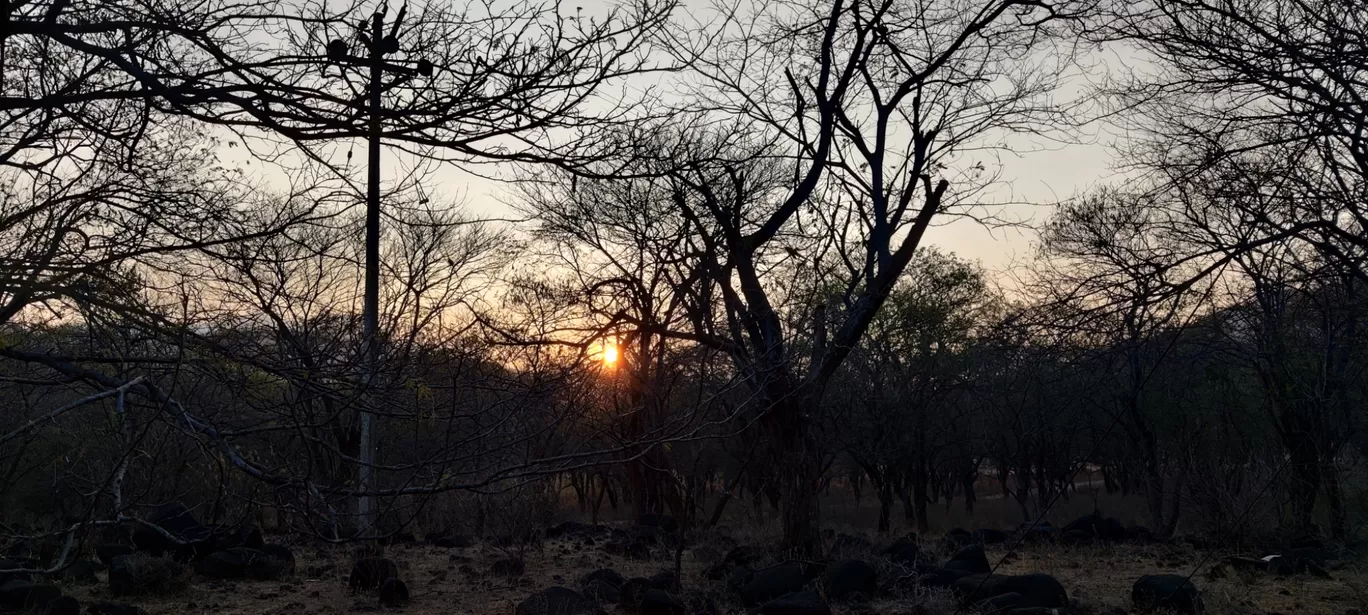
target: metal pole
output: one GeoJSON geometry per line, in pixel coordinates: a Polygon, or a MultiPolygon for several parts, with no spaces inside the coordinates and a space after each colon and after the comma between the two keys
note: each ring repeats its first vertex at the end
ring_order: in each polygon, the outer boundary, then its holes
{"type": "MultiPolygon", "coordinates": [[[[364,322],[364,352],[365,388],[360,417],[360,443],[358,477],[358,489],[363,492],[370,491],[375,442],[370,405],[378,398],[373,392],[378,369],[378,297],[379,285],[381,113],[382,43],[384,37],[381,14],[376,11],[371,20],[370,78],[369,87],[368,187],[366,215],[365,278],[363,318],[364,322]]],[[[374,514],[373,497],[363,494],[357,501],[358,521],[363,532],[370,535],[374,528],[374,514]]]]}

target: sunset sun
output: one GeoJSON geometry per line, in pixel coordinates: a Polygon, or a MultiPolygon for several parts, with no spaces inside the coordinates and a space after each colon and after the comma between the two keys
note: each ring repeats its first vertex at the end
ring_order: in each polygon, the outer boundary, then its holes
{"type": "Polygon", "coordinates": [[[605,365],[614,365],[618,361],[619,353],[615,344],[605,343],[603,351],[603,361],[605,365]]]}

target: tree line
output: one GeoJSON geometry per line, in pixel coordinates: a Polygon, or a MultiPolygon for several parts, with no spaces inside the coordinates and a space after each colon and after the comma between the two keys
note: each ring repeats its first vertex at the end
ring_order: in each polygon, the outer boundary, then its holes
{"type": "Polygon", "coordinates": [[[924,530],[928,504],[957,496],[972,508],[975,482],[987,472],[1028,519],[1045,514],[1083,471],[1100,470],[1107,488],[1141,494],[1151,529],[1165,535],[1193,523],[1219,535],[1241,531],[1259,500],[1275,503],[1283,530],[1344,537],[1357,530],[1364,446],[1361,338],[1365,153],[1361,46],[1367,10],[1344,0],[854,0],[739,3],[686,14],[671,0],[637,0],[602,11],[535,2],[405,5],[392,41],[357,37],[356,21],[395,7],[286,0],[196,3],[35,0],[6,4],[0,42],[0,366],[10,410],[0,420],[0,522],[10,536],[83,538],[87,529],[134,520],[146,507],[178,498],[203,504],[212,520],[242,519],[264,506],[289,512],[295,528],[334,541],[392,533],[478,492],[571,489],[586,509],[622,504],[696,525],[717,524],[735,500],[768,499],[780,512],[786,548],[818,549],[824,490],[869,490],[879,502],[878,530],[890,529],[895,506],[924,530]],[[337,62],[332,40],[356,51],[372,45],[429,63],[431,75],[399,80],[383,93],[382,135],[393,170],[385,184],[379,378],[361,378],[362,161],[349,149],[368,135],[363,68],[337,62]],[[1121,174],[1058,204],[1043,225],[1020,218],[1000,197],[1016,156],[1038,143],[1081,143],[1099,126],[1125,129],[1114,146],[1121,174]],[[925,243],[948,221],[1038,232],[1030,261],[1004,277],[925,243]],[[519,222],[472,217],[435,179],[450,167],[502,181],[519,222]],[[358,483],[361,411],[378,418],[372,482],[358,483]],[[378,528],[357,517],[350,502],[369,495],[384,503],[378,528]]]}

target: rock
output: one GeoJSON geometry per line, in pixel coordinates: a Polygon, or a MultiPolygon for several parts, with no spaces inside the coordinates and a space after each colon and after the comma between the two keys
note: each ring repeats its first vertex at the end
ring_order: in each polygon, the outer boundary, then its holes
{"type": "Polygon", "coordinates": [[[1116,543],[1126,542],[1128,539],[1128,534],[1123,524],[1117,519],[1108,517],[1103,519],[1094,526],[1098,537],[1102,540],[1107,542],[1116,543]]]}
{"type": "Polygon", "coordinates": [[[1021,538],[1021,542],[1025,544],[1037,544],[1054,541],[1058,535],[1058,531],[1048,521],[1042,521],[1033,525],[1029,523],[1023,523],[1018,527],[1017,532],[1021,538]]]}
{"type": "Polygon", "coordinates": [[[635,577],[625,581],[621,587],[619,593],[619,606],[624,610],[628,612],[636,612],[640,607],[646,593],[652,589],[650,580],[645,578],[635,577]]]}
{"type": "Polygon", "coordinates": [[[115,557],[126,555],[131,555],[135,553],[135,549],[132,545],[118,544],[105,544],[96,548],[97,559],[107,568],[115,557]]]}
{"type": "Polygon", "coordinates": [[[1095,539],[1095,535],[1088,531],[1073,529],[1075,530],[1067,530],[1061,533],[1058,540],[1061,545],[1070,546],[1082,546],[1092,544],[1095,539]]]}
{"type": "Polygon", "coordinates": [[[910,538],[904,537],[899,539],[881,551],[881,554],[894,563],[910,566],[916,564],[921,558],[920,548],[918,544],[910,538]]]}
{"type": "Polygon", "coordinates": [[[998,590],[1001,583],[1007,579],[1007,575],[969,574],[956,579],[950,584],[950,588],[966,603],[974,603],[983,601],[1005,592],[998,590]]]}
{"type": "Polygon", "coordinates": [[[648,589],[643,595],[639,605],[638,611],[640,615],[685,615],[686,609],[685,605],[666,590],[658,589],[648,589]]]}
{"type": "Polygon", "coordinates": [[[200,544],[210,543],[211,531],[197,520],[190,509],[180,502],[173,502],[157,507],[148,518],[148,522],[162,529],[165,533],[140,525],[133,533],[132,540],[137,550],[156,556],[171,554],[173,558],[179,561],[187,561],[206,555],[214,550],[212,544],[200,544]]]}
{"type": "Polygon", "coordinates": [[[405,583],[396,577],[390,577],[381,583],[378,594],[379,603],[384,606],[400,606],[408,602],[410,599],[409,589],[405,583]]]}
{"type": "Polygon", "coordinates": [[[287,562],[259,550],[243,547],[237,547],[213,553],[196,564],[196,572],[203,576],[214,579],[235,579],[250,578],[258,580],[274,580],[283,576],[287,562]]]}
{"type": "Polygon", "coordinates": [[[637,525],[647,527],[658,528],[666,532],[674,533],[677,529],[677,522],[673,516],[655,513],[647,513],[642,515],[638,518],[637,525]]]}
{"type": "Polygon", "coordinates": [[[116,603],[101,602],[93,604],[88,607],[86,611],[86,615],[144,615],[144,611],[138,606],[116,603]]]}
{"type": "Polygon", "coordinates": [[[1021,594],[1009,592],[992,596],[981,601],[976,605],[978,610],[982,611],[986,615],[999,615],[1007,613],[1024,605],[1024,598],[1021,594]]]}
{"type": "Polygon", "coordinates": [[[275,560],[279,563],[282,574],[292,574],[295,569],[295,557],[291,549],[284,545],[276,544],[266,544],[262,546],[261,550],[266,556],[275,560]]]}
{"type": "Polygon", "coordinates": [[[32,610],[44,608],[62,595],[61,589],[56,586],[36,583],[25,580],[11,579],[0,586],[0,610],[10,610],[15,611],[32,610]]]}
{"type": "Polygon", "coordinates": [[[1126,528],[1126,540],[1133,543],[1142,544],[1148,544],[1156,542],[1156,537],[1150,529],[1142,526],[1131,526],[1126,528]]]}
{"type": "Polygon", "coordinates": [[[974,530],[973,535],[975,541],[981,544],[990,545],[1002,544],[1008,542],[1010,538],[1009,534],[1004,531],[993,529],[982,528],[974,530]]]}
{"type": "Polygon", "coordinates": [[[831,609],[815,592],[809,591],[800,592],[792,592],[766,602],[762,605],[760,611],[762,615],[831,615],[831,609]]]}
{"type": "MultiPolygon", "coordinates": [[[[32,574],[21,572],[0,572],[0,586],[11,580],[15,580],[28,581],[32,579],[32,574]]],[[[0,559],[0,570],[9,570],[29,568],[27,563],[14,559],[9,559],[0,559]]]]}
{"type": "Polygon", "coordinates": [[[1104,520],[1099,511],[1094,511],[1093,513],[1078,518],[1063,527],[1060,532],[1065,533],[1073,531],[1082,532],[1090,536],[1095,537],[1100,533],[1097,531],[1098,525],[1104,520]]]}
{"type": "Polygon", "coordinates": [[[824,575],[824,580],[826,588],[826,596],[833,600],[846,600],[858,593],[871,598],[878,590],[877,572],[868,564],[859,560],[841,560],[828,565],[824,575]]]}
{"type": "Polygon", "coordinates": [[[1068,606],[1069,601],[1067,592],[1060,582],[1050,575],[1041,573],[1008,576],[996,585],[996,594],[1009,593],[1015,593],[1024,597],[1019,607],[1060,608],[1068,606]]]}
{"type": "Polygon", "coordinates": [[[386,579],[398,577],[398,568],[390,559],[374,557],[361,559],[355,562],[349,575],[348,586],[351,592],[378,590],[386,579]]]}
{"type": "Polygon", "coordinates": [[[960,571],[972,574],[985,574],[991,572],[991,567],[987,559],[982,545],[974,544],[959,549],[941,568],[948,570],[960,571]]]}
{"type": "Polygon", "coordinates": [[[441,535],[428,537],[428,543],[440,548],[466,548],[474,545],[474,541],[470,536],[452,534],[454,535],[441,535]]]}
{"type": "Polygon", "coordinates": [[[595,605],[573,590],[563,587],[551,587],[533,594],[518,604],[515,609],[515,615],[572,615],[593,612],[595,605]]]}
{"type": "Polygon", "coordinates": [[[593,571],[584,576],[581,580],[581,585],[587,585],[592,582],[598,581],[603,582],[616,589],[621,588],[626,579],[620,574],[612,569],[605,568],[593,571]]]}
{"type": "Polygon", "coordinates": [[[166,593],[178,591],[186,585],[183,567],[173,560],[153,557],[143,554],[135,554],[115,557],[109,567],[108,580],[111,591],[116,596],[127,596],[166,593]]]}
{"type": "Polygon", "coordinates": [[[1179,613],[1190,614],[1201,613],[1204,609],[1198,590],[1187,578],[1179,575],[1144,575],[1133,585],[1132,600],[1137,609],[1144,611],[1159,609],[1169,609],[1179,613]]]}
{"type": "Polygon", "coordinates": [[[75,560],[54,574],[54,578],[82,585],[99,583],[96,573],[106,568],[99,563],[87,560],[75,560]]]}
{"type": "Polygon", "coordinates": [[[611,585],[608,581],[600,579],[595,579],[589,581],[582,586],[581,591],[586,598],[602,604],[618,604],[621,599],[621,592],[619,587],[611,585]]]}
{"type": "Polygon", "coordinates": [[[831,549],[835,554],[848,555],[855,553],[865,553],[873,550],[873,544],[868,537],[861,535],[854,535],[843,533],[836,535],[831,549]]]}
{"type": "Polygon", "coordinates": [[[47,608],[46,615],[81,615],[80,602],[75,598],[71,596],[61,596],[49,603],[47,608]]]}
{"type": "Polygon", "coordinates": [[[755,572],[741,590],[740,597],[745,606],[754,607],[788,594],[802,591],[808,582],[816,577],[813,567],[801,562],[784,562],[755,572]]]}
{"type": "Polygon", "coordinates": [[[673,571],[663,570],[648,578],[651,588],[669,591],[674,591],[678,585],[678,580],[673,571]]]}
{"type": "Polygon", "coordinates": [[[520,558],[504,558],[493,562],[490,566],[489,573],[495,576],[506,577],[521,576],[525,571],[525,562],[520,558]]]}
{"type": "Polygon", "coordinates": [[[943,541],[944,547],[948,549],[957,549],[977,543],[972,534],[967,530],[963,528],[954,528],[948,532],[943,541]]]}

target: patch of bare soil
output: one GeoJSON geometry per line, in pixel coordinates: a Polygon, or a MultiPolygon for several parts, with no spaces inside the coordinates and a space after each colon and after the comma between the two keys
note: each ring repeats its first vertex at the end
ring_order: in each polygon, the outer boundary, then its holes
{"type": "MultiPolygon", "coordinates": [[[[125,602],[140,605],[151,615],[312,615],[360,613],[402,613],[414,615],[512,615],[515,605],[536,590],[558,585],[578,589],[580,577],[599,568],[613,568],[626,577],[647,576],[674,568],[674,550],[662,547],[654,549],[650,560],[636,561],[606,554],[597,546],[583,547],[574,539],[548,541],[540,548],[524,552],[526,574],[512,580],[485,575],[491,562],[517,553],[488,546],[448,549],[418,545],[390,547],[385,555],[396,562],[413,598],[404,608],[381,607],[374,593],[349,594],[346,581],[353,560],[352,549],[344,546],[296,547],[297,572],[288,580],[221,582],[196,577],[190,588],[177,595],[124,598],[112,596],[105,585],[65,588],[84,603],[95,601],[125,602]],[[311,578],[308,571],[331,565],[333,570],[311,578]]],[[[1025,547],[997,568],[1000,574],[1048,573],[1058,578],[1087,613],[1101,613],[1116,606],[1131,612],[1130,592],[1133,581],[1146,574],[1190,574],[1206,554],[1184,546],[1087,548],[1025,547]]],[[[1218,579],[1208,574],[1223,554],[1212,554],[1191,578],[1202,591],[1210,613],[1223,615],[1308,614],[1345,615],[1368,614],[1368,569],[1360,562],[1331,573],[1334,578],[1253,576],[1228,571],[1218,579]]],[[[929,592],[876,600],[862,609],[833,606],[834,613],[946,615],[957,612],[953,601],[944,593],[929,592]]],[[[685,550],[681,561],[683,591],[705,590],[720,595],[722,584],[704,579],[703,570],[718,559],[730,543],[701,544],[685,550]]],[[[989,561],[996,563],[1006,552],[989,549],[989,561]]],[[[736,603],[723,603],[722,612],[741,611],[736,603]]],[[[890,567],[880,566],[881,573],[890,575],[890,567]]]]}

